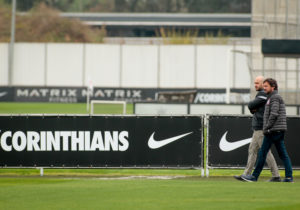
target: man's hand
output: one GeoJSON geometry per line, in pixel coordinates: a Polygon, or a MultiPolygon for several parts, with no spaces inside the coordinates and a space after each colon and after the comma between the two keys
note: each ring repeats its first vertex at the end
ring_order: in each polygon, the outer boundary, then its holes
{"type": "Polygon", "coordinates": [[[253,114],[258,111],[256,109],[252,109],[251,111],[250,109],[251,114],[253,114]]]}
{"type": "Polygon", "coordinates": [[[271,132],[268,128],[267,130],[263,130],[263,134],[265,135],[269,135],[271,132]]]}

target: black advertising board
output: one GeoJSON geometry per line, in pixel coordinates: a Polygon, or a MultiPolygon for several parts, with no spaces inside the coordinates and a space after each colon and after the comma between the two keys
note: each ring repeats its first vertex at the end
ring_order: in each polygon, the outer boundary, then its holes
{"type": "MultiPolygon", "coordinates": [[[[251,126],[252,117],[248,116],[240,116],[210,115],[208,122],[208,165],[211,167],[245,167],[247,162],[248,154],[248,150],[249,144],[251,140],[253,132],[251,126]]],[[[285,144],[292,163],[293,168],[300,168],[300,155],[299,151],[300,147],[300,142],[298,137],[298,133],[300,129],[300,117],[287,117],[288,130],[285,136],[285,144]]],[[[282,162],[278,156],[276,149],[273,144],[272,151],[277,163],[280,167],[284,167],[282,162]]]]}
{"type": "Polygon", "coordinates": [[[300,40],[298,39],[262,39],[261,45],[262,47],[261,49],[264,56],[269,57],[296,57],[294,58],[300,57],[300,40]]]}
{"type": "Polygon", "coordinates": [[[157,117],[151,116],[86,116],[0,116],[0,166],[15,167],[110,167],[202,167],[202,140],[203,116],[161,116],[157,117]]]}
{"type": "MultiPolygon", "coordinates": [[[[101,87],[94,87],[92,91],[88,91],[87,87],[83,87],[43,86],[11,86],[13,87],[0,86],[0,102],[41,102],[64,103],[85,103],[87,100],[87,94],[90,94],[90,100],[123,100],[128,102],[151,101],[156,101],[157,93],[168,92],[176,92],[197,91],[194,101],[194,103],[226,103],[226,89],[181,89],[159,88],[123,88],[101,87]]],[[[232,88],[230,92],[235,93],[232,97],[234,103],[248,103],[250,96],[250,89],[238,89],[232,88]]]]}
{"type": "Polygon", "coordinates": [[[5,102],[14,101],[14,88],[10,87],[0,87],[0,102],[5,102]]]}

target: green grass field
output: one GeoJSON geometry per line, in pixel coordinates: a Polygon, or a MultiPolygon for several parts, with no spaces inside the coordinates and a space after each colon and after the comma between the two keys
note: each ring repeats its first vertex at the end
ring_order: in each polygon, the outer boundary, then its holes
{"type": "MultiPolygon", "coordinates": [[[[0,114],[89,114],[85,103],[74,103],[70,104],[66,103],[7,103],[2,102],[1,104],[0,102],[0,114]]],[[[96,112],[94,113],[101,114],[118,114],[122,113],[122,106],[120,105],[110,105],[105,104],[101,105],[96,105],[96,112]]],[[[128,103],[130,104],[127,104],[127,114],[132,114],[133,112],[133,104],[128,103]]]]}
{"type": "Polygon", "coordinates": [[[166,180],[144,178],[130,179],[73,178],[61,178],[17,177],[13,178],[9,177],[2,177],[0,180],[0,209],[131,209],[240,209],[300,209],[300,183],[270,183],[262,181],[257,183],[249,183],[236,181],[231,178],[218,177],[210,178],[201,178],[197,177],[181,178],[166,180]]]}
{"type": "MultiPolygon", "coordinates": [[[[270,178],[270,170],[264,170],[258,183],[249,183],[236,181],[232,176],[241,174],[243,170],[215,169],[210,171],[210,178],[201,177],[201,170],[141,169],[44,169],[44,176],[40,178],[38,169],[18,169],[0,168],[0,209],[127,209],[243,209],[300,209],[300,171],[294,171],[295,183],[269,183],[265,181],[270,178]]],[[[87,114],[85,104],[55,104],[33,103],[0,103],[0,113],[13,114],[47,113],[52,114],[87,114]]],[[[119,108],[114,111],[109,105],[98,111],[107,114],[119,112],[119,108]]],[[[127,113],[132,113],[132,104],[127,107],[127,113]]],[[[284,178],[284,170],[279,172],[284,178]]]]}

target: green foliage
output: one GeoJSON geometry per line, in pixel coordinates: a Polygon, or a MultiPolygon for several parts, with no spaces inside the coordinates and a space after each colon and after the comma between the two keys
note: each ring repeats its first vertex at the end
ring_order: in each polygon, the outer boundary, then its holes
{"type": "MultiPolygon", "coordinates": [[[[62,11],[67,12],[86,12],[90,11],[97,12],[160,12],[167,13],[171,12],[176,13],[180,12],[181,13],[249,13],[251,8],[251,0],[182,0],[19,0],[17,6],[19,11],[27,11],[38,4],[43,3],[47,5],[62,11]]],[[[10,4],[12,0],[0,0],[0,1],[10,4]]]]}
{"type": "Polygon", "coordinates": [[[229,39],[230,37],[225,35],[220,31],[218,31],[217,35],[215,35],[211,33],[206,33],[204,37],[203,38],[198,40],[198,44],[206,44],[211,45],[215,44],[220,45],[224,45],[228,44],[229,39]]]}
{"type": "Polygon", "coordinates": [[[0,6],[3,7],[3,6],[7,6],[7,3],[6,5],[5,0],[0,0],[0,6]]]}
{"type": "Polygon", "coordinates": [[[221,31],[220,31],[215,35],[211,33],[206,33],[203,37],[199,38],[198,36],[199,32],[197,30],[193,30],[179,31],[174,29],[170,30],[162,28],[161,27],[159,33],[157,33],[157,37],[162,37],[164,45],[165,44],[174,44],[172,45],[181,44],[210,44],[210,45],[214,44],[223,45],[228,44],[229,36],[223,35],[221,31]]]}
{"type": "Polygon", "coordinates": [[[10,38],[10,30],[11,16],[11,12],[7,12],[9,11],[9,8],[5,7],[0,7],[0,42],[9,42],[10,38]]]}
{"type": "Polygon", "coordinates": [[[198,31],[189,30],[185,31],[176,31],[175,29],[169,30],[165,30],[164,28],[160,28],[160,34],[159,32],[158,36],[162,37],[164,45],[165,44],[194,44],[196,43],[196,39],[198,35],[198,31]]]}
{"type": "Polygon", "coordinates": [[[186,6],[188,11],[192,13],[202,12],[209,13],[250,13],[251,5],[251,1],[249,0],[199,0],[184,0],[186,6]]]}

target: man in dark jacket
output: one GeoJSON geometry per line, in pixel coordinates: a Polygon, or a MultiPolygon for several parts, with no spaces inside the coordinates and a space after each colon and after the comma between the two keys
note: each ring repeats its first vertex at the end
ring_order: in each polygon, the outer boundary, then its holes
{"type": "MultiPolygon", "coordinates": [[[[256,162],[258,152],[262,144],[264,135],[263,134],[263,119],[265,107],[265,104],[267,100],[267,95],[263,89],[263,83],[264,79],[263,76],[257,76],[254,81],[254,85],[257,92],[255,99],[249,102],[248,107],[251,113],[253,114],[252,123],[253,134],[251,142],[249,146],[248,153],[248,158],[246,167],[244,171],[243,175],[251,175],[253,169],[256,162]]],[[[280,182],[280,176],[278,171],[278,167],[274,158],[273,154],[269,150],[266,161],[271,170],[272,178],[268,181],[275,182],[280,182]]],[[[239,180],[242,180],[241,176],[235,176],[233,177],[239,180]]]]}
{"type": "Polygon", "coordinates": [[[284,142],[284,134],[287,129],[286,116],[286,111],[284,102],[282,98],[278,93],[278,86],[276,80],[269,78],[264,80],[263,87],[268,96],[267,102],[265,106],[264,118],[263,125],[263,129],[264,137],[262,146],[259,152],[258,161],[255,168],[254,172],[250,175],[242,175],[241,178],[246,181],[252,182],[257,180],[263,168],[266,158],[268,152],[273,144],[274,144],[279,155],[284,164],[285,168],[285,178],[282,182],[293,182],[292,169],[291,162],[285,147],[284,142]]]}

